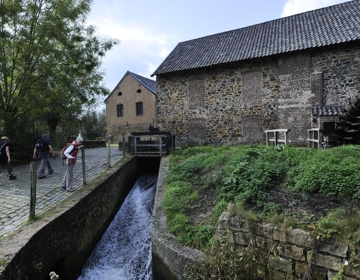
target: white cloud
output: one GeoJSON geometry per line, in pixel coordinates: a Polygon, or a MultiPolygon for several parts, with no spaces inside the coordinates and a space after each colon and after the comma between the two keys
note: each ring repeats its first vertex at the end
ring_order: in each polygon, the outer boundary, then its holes
{"type": "MultiPolygon", "coordinates": [[[[147,68],[146,66],[147,73],[143,73],[143,74],[151,76],[149,75],[153,74],[158,67],[160,65],[155,65],[155,64],[151,62],[147,62],[147,68]]],[[[151,78],[154,79],[154,77],[151,78]]]]}
{"type": "Polygon", "coordinates": [[[89,24],[95,25],[97,34],[101,37],[106,37],[116,39],[118,39],[122,42],[128,42],[137,43],[141,42],[142,44],[164,46],[168,44],[168,38],[163,34],[157,34],[152,30],[138,24],[125,24],[119,21],[117,21],[111,18],[102,18],[104,19],[94,22],[89,22],[89,24]]]}
{"type": "Polygon", "coordinates": [[[120,20],[115,16],[110,16],[106,10],[99,10],[89,18],[87,23],[96,26],[96,36],[116,39],[120,40],[120,44],[107,53],[103,61],[103,66],[106,73],[105,82],[107,87],[112,90],[127,71],[131,71],[142,76],[150,78],[151,75],[165,58],[176,43],[173,35],[167,35],[162,32],[158,32],[156,28],[150,26],[140,21],[135,23],[130,21],[126,23],[120,20]]]}
{"type": "Polygon", "coordinates": [[[348,1],[349,0],[287,0],[285,4],[284,5],[282,13],[281,12],[281,17],[284,17],[304,12],[317,9],[324,7],[333,5],[341,3],[348,1]]]}

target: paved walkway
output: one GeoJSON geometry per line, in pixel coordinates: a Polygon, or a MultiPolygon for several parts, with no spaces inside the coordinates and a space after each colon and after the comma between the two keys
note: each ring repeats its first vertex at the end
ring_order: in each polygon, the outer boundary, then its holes
{"type": "MultiPolygon", "coordinates": [[[[14,180],[9,180],[5,169],[0,175],[0,238],[7,236],[21,227],[29,219],[30,201],[30,164],[14,167],[14,174],[18,177],[14,180]]],[[[36,200],[35,214],[40,215],[49,210],[54,206],[67,198],[77,192],[67,192],[61,188],[61,185],[66,168],[62,164],[62,160],[57,156],[55,160],[50,157],[50,162],[55,172],[51,175],[47,174],[47,167],[45,172],[46,178],[42,179],[37,179],[36,200]]],[[[108,147],[101,148],[85,149],[85,156],[86,180],[89,183],[108,167],[107,161],[108,157],[108,147]]],[[[74,167],[74,188],[75,190],[83,186],[81,152],[74,167]]],[[[110,165],[112,166],[122,158],[122,152],[116,147],[111,147],[111,154],[110,165]]],[[[36,166],[40,167],[40,161],[38,161],[36,166]]]]}

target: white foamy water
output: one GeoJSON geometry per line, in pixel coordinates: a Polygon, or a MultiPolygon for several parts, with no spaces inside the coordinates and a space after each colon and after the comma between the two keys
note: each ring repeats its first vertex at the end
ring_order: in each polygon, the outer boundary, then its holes
{"type": "Polygon", "coordinates": [[[137,181],[110,225],[94,249],[84,266],[81,274],[77,280],[153,280],[151,266],[151,243],[150,230],[151,216],[154,200],[157,179],[157,175],[143,175],[137,181]]]}

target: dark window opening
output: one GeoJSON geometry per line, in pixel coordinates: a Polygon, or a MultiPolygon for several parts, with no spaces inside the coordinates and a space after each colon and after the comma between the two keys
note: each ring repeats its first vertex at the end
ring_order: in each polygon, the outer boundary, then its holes
{"type": "Polygon", "coordinates": [[[122,96],[122,92],[118,92],[118,96],[122,96]]]}
{"type": "Polygon", "coordinates": [[[136,114],[137,116],[142,115],[143,115],[143,102],[137,102],[136,105],[136,114]]]}
{"type": "Polygon", "coordinates": [[[137,93],[141,93],[141,89],[139,89],[138,88],[137,93]]]}
{"type": "Polygon", "coordinates": [[[123,104],[118,104],[117,107],[117,117],[123,117],[123,104]]]}

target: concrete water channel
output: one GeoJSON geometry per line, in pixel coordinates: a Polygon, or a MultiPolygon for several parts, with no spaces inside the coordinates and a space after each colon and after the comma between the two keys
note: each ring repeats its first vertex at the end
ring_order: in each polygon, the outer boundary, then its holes
{"type": "Polygon", "coordinates": [[[97,243],[109,225],[136,181],[141,175],[150,172],[158,172],[161,158],[147,158],[125,157],[109,168],[105,168],[85,186],[78,186],[76,192],[72,193],[60,202],[41,214],[40,218],[30,223],[24,224],[11,234],[0,238],[0,280],[23,279],[32,279],[41,280],[49,279],[49,271],[54,271],[59,275],[60,279],[75,280],[81,273],[82,268],[97,243]]]}

